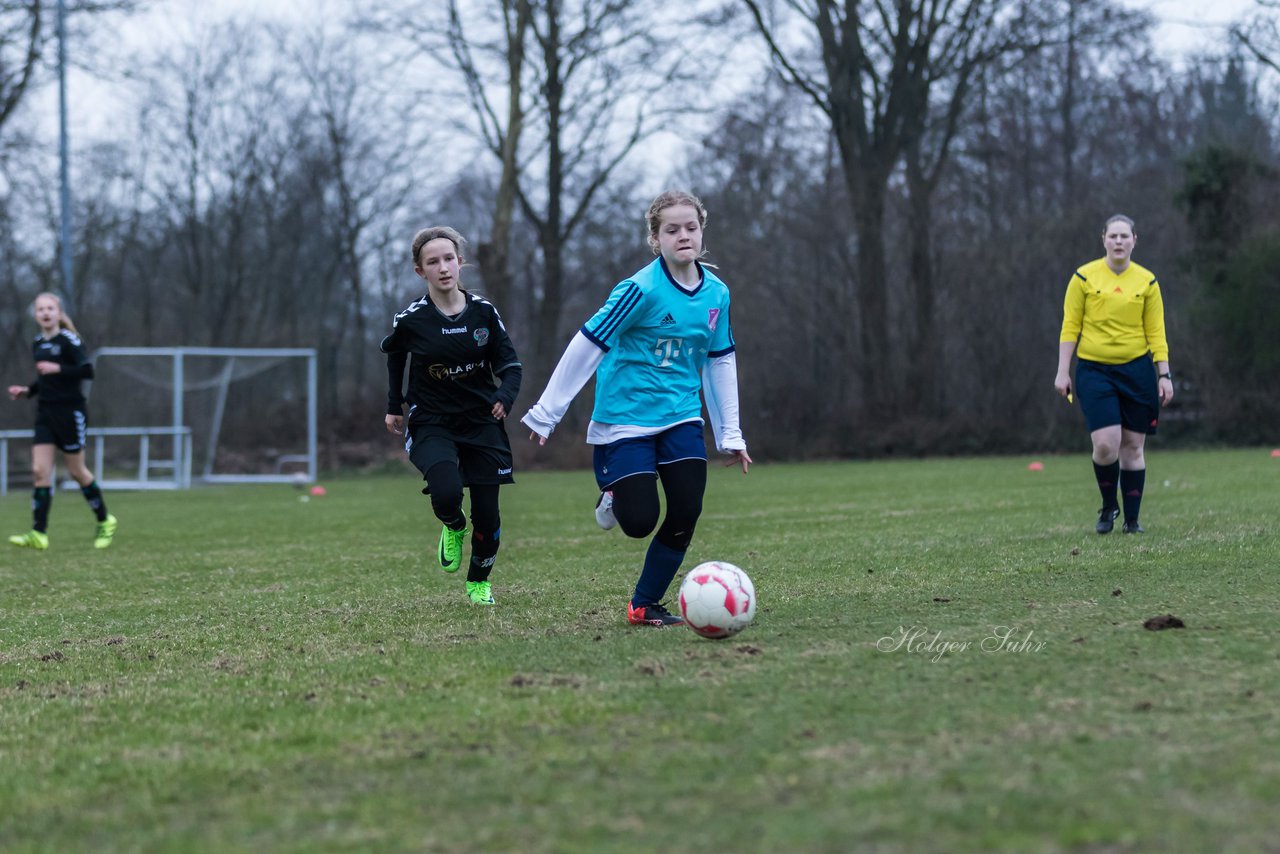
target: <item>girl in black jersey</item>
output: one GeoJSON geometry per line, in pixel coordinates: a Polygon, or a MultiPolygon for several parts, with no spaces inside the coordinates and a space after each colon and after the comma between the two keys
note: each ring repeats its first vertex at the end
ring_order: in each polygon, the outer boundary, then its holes
{"type": "Polygon", "coordinates": [[[101,492],[84,459],[85,432],[87,427],[86,401],[80,383],[93,377],[93,368],[73,322],[63,311],[61,300],[53,294],[43,293],[36,297],[32,310],[41,332],[33,342],[33,354],[38,376],[31,385],[10,385],[8,391],[11,401],[32,396],[38,399],[32,454],[33,492],[33,529],[27,533],[9,537],[9,544],[43,551],[49,547],[47,528],[52,498],[52,480],[55,448],[61,450],[66,468],[77,483],[97,518],[94,546],[100,549],[110,546],[117,527],[117,519],[108,512],[101,492]]]}
{"type": "Polygon", "coordinates": [[[504,422],[517,396],[522,376],[521,364],[496,308],[482,297],[462,289],[459,276],[465,242],[459,233],[450,227],[432,227],[417,232],[411,245],[415,273],[427,282],[427,293],[395,316],[392,331],[380,344],[387,357],[389,385],[385,425],[390,432],[406,435],[405,447],[411,461],[422,472],[435,516],[444,523],[438,546],[438,562],[447,573],[459,570],[467,523],[462,508],[464,486],[471,493],[471,553],[465,589],[471,604],[494,605],[489,579],[500,543],[499,485],[513,483],[513,458],[504,422]],[[408,366],[407,394],[403,390],[408,366]]]}

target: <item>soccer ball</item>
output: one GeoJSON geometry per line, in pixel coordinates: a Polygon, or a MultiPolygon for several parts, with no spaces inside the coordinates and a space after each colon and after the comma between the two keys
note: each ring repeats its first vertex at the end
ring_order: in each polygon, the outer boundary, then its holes
{"type": "Polygon", "coordinates": [[[735,565],[722,561],[709,561],[698,565],[688,572],[680,588],[679,595],[680,612],[687,626],[700,636],[713,639],[727,638],[737,634],[753,620],[756,609],[756,598],[753,584],[745,572],[735,565]]]}

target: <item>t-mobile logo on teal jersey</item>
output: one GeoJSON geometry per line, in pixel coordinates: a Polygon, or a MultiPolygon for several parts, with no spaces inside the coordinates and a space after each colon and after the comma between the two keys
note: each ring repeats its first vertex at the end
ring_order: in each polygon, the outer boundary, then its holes
{"type": "Polygon", "coordinates": [[[660,358],[660,367],[666,367],[671,365],[681,356],[683,345],[683,338],[659,338],[653,353],[660,358]]]}

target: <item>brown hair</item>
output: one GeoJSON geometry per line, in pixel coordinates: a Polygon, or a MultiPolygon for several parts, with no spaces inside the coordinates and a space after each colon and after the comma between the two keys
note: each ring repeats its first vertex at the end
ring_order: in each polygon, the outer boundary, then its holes
{"type": "Polygon", "coordinates": [[[449,239],[453,244],[459,259],[460,264],[465,262],[464,251],[466,240],[453,227],[443,226],[434,226],[422,229],[415,234],[412,243],[412,259],[415,267],[419,266],[419,253],[424,245],[434,239],[443,238],[449,239]]]}
{"type": "Polygon", "coordinates": [[[42,298],[48,298],[53,300],[57,305],[59,312],[59,327],[68,331],[79,337],[79,333],[72,320],[66,313],[62,299],[57,295],[51,292],[43,292],[36,295],[32,303],[31,310],[34,317],[34,310],[35,302],[42,298]]]}
{"type": "Polygon", "coordinates": [[[700,227],[705,228],[707,220],[707,213],[704,205],[698,198],[691,193],[681,190],[669,190],[662,193],[652,202],[645,216],[647,228],[647,242],[655,255],[659,254],[659,245],[657,237],[660,225],[660,215],[663,210],[678,205],[689,205],[696,210],[700,227]]]}
{"type": "Polygon", "coordinates": [[[1136,227],[1133,219],[1123,214],[1114,214],[1105,221],[1103,232],[1104,237],[1109,227],[1113,222],[1122,222],[1126,224],[1130,227],[1132,233],[1136,236],[1136,227]]]}

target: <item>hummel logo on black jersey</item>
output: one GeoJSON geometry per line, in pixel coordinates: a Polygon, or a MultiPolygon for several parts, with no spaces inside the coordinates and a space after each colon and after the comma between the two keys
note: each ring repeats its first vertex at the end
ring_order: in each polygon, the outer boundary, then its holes
{"type": "Polygon", "coordinates": [[[675,325],[676,321],[671,314],[668,313],[660,322],[661,326],[675,325]]]}

